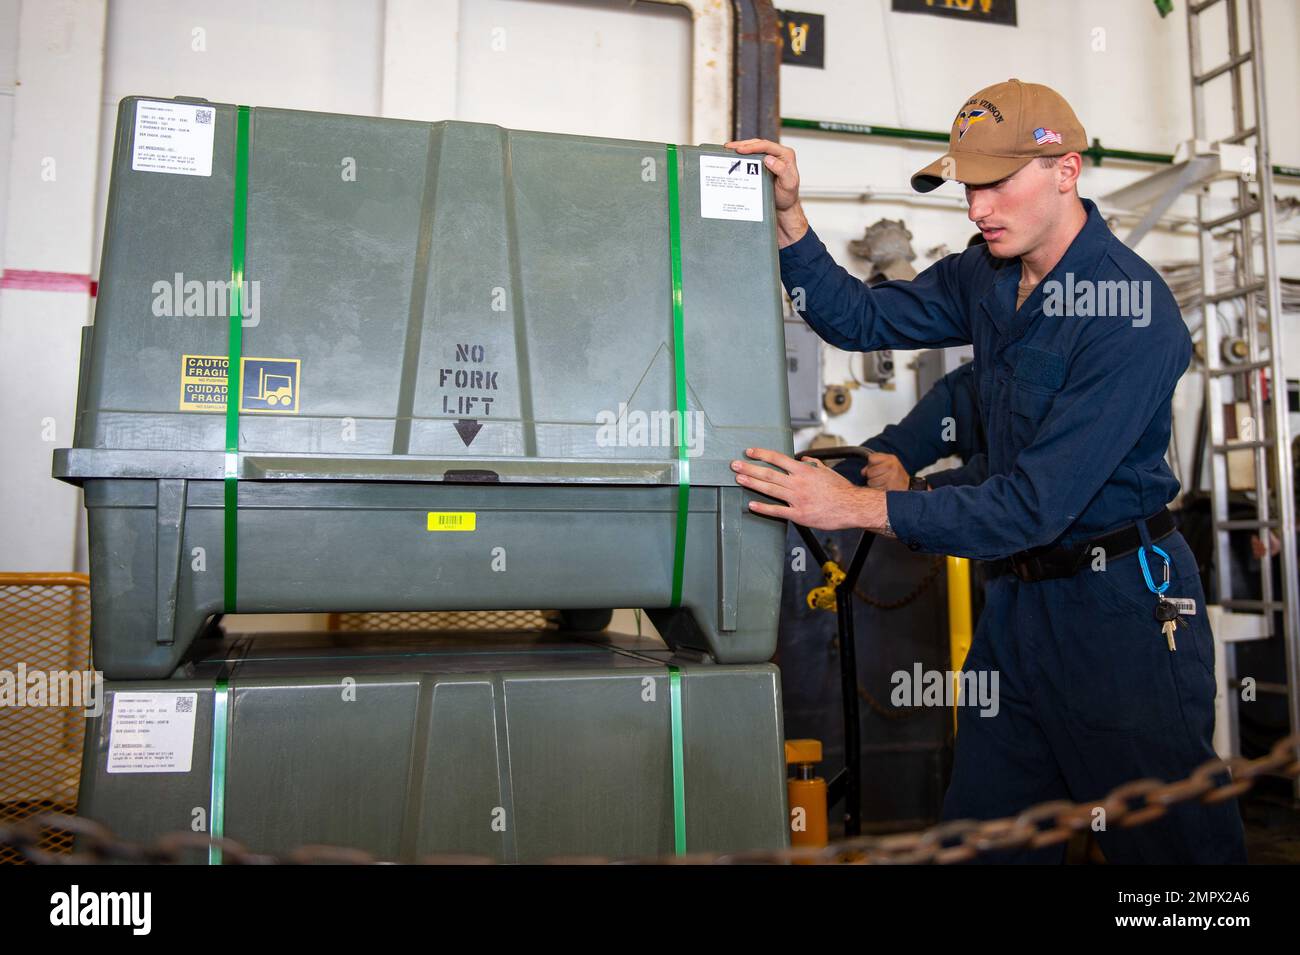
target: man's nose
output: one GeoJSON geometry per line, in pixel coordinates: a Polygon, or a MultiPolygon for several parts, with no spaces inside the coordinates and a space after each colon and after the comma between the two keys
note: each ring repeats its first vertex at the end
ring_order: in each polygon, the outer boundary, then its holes
{"type": "Polygon", "coordinates": [[[977,222],[981,219],[985,218],[991,213],[991,205],[981,193],[977,192],[973,192],[968,198],[968,217],[970,221],[977,222]]]}

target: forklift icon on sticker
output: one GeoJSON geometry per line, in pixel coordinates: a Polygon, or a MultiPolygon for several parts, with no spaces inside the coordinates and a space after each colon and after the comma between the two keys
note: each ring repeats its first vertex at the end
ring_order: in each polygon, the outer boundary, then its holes
{"type": "Polygon", "coordinates": [[[241,360],[242,380],[240,411],[247,413],[285,413],[296,414],[299,409],[299,383],[300,359],[245,358],[241,360]]]}
{"type": "Polygon", "coordinates": [[[259,376],[262,380],[260,385],[258,398],[266,400],[269,405],[274,406],[282,400],[286,406],[292,403],[292,379],[286,375],[266,375],[264,370],[259,370],[259,376]]]}

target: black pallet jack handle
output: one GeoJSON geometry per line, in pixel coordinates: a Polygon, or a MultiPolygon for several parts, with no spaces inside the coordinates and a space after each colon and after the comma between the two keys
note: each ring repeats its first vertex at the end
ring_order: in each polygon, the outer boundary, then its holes
{"type": "MultiPolygon", "coordinates": [[[[860,726],[853,601],[853,592],[865,560],[876,538],[875,533],[864,530],[842,579],[832,585],[835,593],[844,731],[845,767],[828,782],[827,793],[828,807],[836,805],[843,798],[845,837],[857,837],[861,831],[860,804],[861,776],[860,726]]],[[[800,459],[810,457],[822,461],[852,458],[868,459],[869,449],[858,446],[814,449],[795,456],[800,459]]],[[[824,567],[830,562],[828,556],[812,531],[806,527],[796,524],[797,530],[820,567],[824,567]]]]}

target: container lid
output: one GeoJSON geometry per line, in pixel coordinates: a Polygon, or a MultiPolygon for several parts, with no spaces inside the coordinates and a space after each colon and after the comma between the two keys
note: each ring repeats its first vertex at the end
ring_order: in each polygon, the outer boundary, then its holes
{"type": "Polygon", "coordinates": [[[791,451],[784,343],[770,176],[755,162],[727,150],[508,130],[487,124],[395,120],[129,96],[120,106],[95,322],[84,343],[74,450],[55,460],[59,477],[225,477],[225,452],[238,452],[238,477],[251,480],[438,480],[479,471],[489,481],[733,484],[729,463],[753,445],[791,451]]]}

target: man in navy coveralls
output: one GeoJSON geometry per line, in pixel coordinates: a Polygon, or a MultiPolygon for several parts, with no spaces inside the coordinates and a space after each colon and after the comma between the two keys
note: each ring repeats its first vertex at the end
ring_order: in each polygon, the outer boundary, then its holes
{"type": "MultiPolygon", "coordinates": [[[[974,93],[954,118],[948,153],[913,176],[912,187],[925,193],[949,179],[964,184],[969,212],[988,244],[942,258],[911,281],[889,281],[869,288],[835,263],[803,215],[794,150],[763,139],[728,143],[740,153],[761,153],[774,178],[782,281],[809,326],[836,348],[865,351],[973,344],[980,413],[987,438],[987,476],[980,484],[905,491],[858,487],[822,463],[755,448],[733,466],[738,484],[782,503],[752,502],[753,511],[820,529],[859,527],[897,538],[916,550],[996,561],[965,670],[998,672],[1000,703],[995,712],[960,706],[953,775],[944,806],[945,819],[1003,817],[1048,800],[1097,801],[1121,783],[1144,778],[1177,779],[1212,757],[1215,683],[1212,639],[1196,563],[1166,507],[1179,488],[1164,458],[1171,434],[1171,396],[1191,357],[1191,339],[1173,297],[1158,272],[1113,236],[1094,204],[1076,193],[1087,136],[1068,103],[1050,88],[1013,79],[974,93]]],[[[1128,829],[1112,823],[1096,834],[1110,862],[1245,862],[1242,826],[1234,799],[1216,805],[1182,802],[1159,820],[1128,829]]],[[[1060,861],[1064,846],[994,857],[1019,861],[1060,861]]]]}

